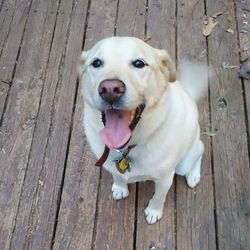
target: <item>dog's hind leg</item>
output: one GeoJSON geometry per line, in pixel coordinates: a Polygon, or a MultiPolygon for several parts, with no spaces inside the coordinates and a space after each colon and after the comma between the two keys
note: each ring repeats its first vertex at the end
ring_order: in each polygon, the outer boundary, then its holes
{"type": "Polygon", "coordinates": [[[113,178],[114,182],[112,186],[112,195],[115,200],[119,200],[127,197],[129,194],[128,186],[126,182],[124,182],[122,178],[116,175],[113,175],[113,178]]]}
{"type": "Polygon", "coordinates": [[[201,154],[199,158],[195,163],[194,166],[189,173],[185,175],[186,180],[189,187],[192,188],[193,188],[199,183],[200,179],[200,172],[202,156],[201,154]]]}
{"type": "Polygon", "coordinates": [[[178,165],[176,169],[176,173],[181,175],[185,175],[186,180],[189,187],[193,188],[199,183],[200,179],[200,172],[202,157],[202,155],[204,151],[204,147],[203,143],[199,140],[194,145],[190,151],[178,165]]]}

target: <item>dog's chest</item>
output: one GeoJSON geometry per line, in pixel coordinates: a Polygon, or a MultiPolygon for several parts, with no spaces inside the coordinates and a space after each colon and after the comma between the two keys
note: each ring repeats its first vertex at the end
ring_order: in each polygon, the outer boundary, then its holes
{"type": "Polygon", "coordinates": [[[153,172],[153,171],[144,166],[141,166],[136,164],[131,163],[131,167],[130,171],[126,171],[125,173],[120,173],[119,171],[115,170],[116,174],[119,174],[122,179],[127,183],[132,183],[144,181],[151,180],[156,180],[158,179],[154,173],[153,172]]]}
{"type": "Polygon", "coordinates": [[[142,156],[138,151],[139,150],[133,150],[133,152],[129,153],[126,157],[126,164],[128,164],[128,166],[121,166],[118,164],[123,163],[124,158],[122,152],[114,152],[110,155],[110,159],[111,161],[106,168],[107,168],[107,170],[113,174],[118,175],[125,181],[128,183],[138,182],[142,181],[151,180],[157,180],[158,178],[159,171],[156,171],[156,168],[160,167],[157,165],[153,162],[151,157],[142,156]],[[122,172],[120,168],[120,167],[123,167],[122,172]]]}

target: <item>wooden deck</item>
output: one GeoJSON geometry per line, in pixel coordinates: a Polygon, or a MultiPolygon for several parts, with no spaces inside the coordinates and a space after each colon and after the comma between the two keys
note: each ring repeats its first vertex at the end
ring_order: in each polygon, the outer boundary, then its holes
{"type": "Polygon", "coordinates": [[[0,249],[36,249],[95,249],[99,250],[136,249],[198,250],[213,249],[230,250],[250,250],[250,216],[244,209],[244,201],[250,197],[249,137],[250,126],[250,81],[239,79],[237,71],[240,62],[250,56],[250,7],[248,1],[238,0],[134,0],[0,0],[0,7],[0,204],[0,249]],[[127,199],[117,202],[111,199],[111,177],[106,172],[94,167],[95,160],[87,144],[81,123],[82,103],[76,71],[77,60],[81,50],[91,48],[99,39],[113,35],[123,35],[136,36],[147,41],[153,46],[167,49],[178,64],[181,59],[198,60],[213,66],[215,71],[215,82],[208,90],[208,95],[199,106],[202,132],[216,132],[215,136],[202,135],[202,139],[206,147],[202,170],[202,178],[199,186],[192,190],[188,188],[183,178],[177,177],[168,195],[163,217],[159,223],[148,226],[142,212],[154,190],[151,182],[130,185],[130,195],[127,199]],[[201,35],[205,16],[209,17],[217,12],[224,12],[215,19],[218,23],[208,38],[201,35]]]}

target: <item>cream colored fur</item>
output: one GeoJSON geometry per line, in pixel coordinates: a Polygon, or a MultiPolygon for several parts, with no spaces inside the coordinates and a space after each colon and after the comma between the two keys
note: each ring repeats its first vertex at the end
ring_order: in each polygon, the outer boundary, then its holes
{"type": "Polygon", "coordinates": [[[152,180],[155,184],[155,193],[145,210],[146,221],[150,224],[154,223],[162,217],[164,204],[167,193],[172,184],[175,173],[185,176],[190,187],[196,186],[200,179],[200,169],[202,154],[204,150],[203,144],[200,140],[200,130],[198,122],[198,113],[195,101],[206,86],[206,78],[198,77],[206,73],[205,68],[195,71],[195,65],[189,64],[186,68],[193,75],[188,75],[187,79],[182,79],[184,87],[176,80],[174,66],[166,51],[153,48],[139,39],[128,37],[112,37],[100,41],[90,50],[82,53],[79,66],[79,71],[82,88],[82,94],[84,98],[84,126],[86,135],[92,150],[98,159],[103,154],[104,145],[99,136],[99,132],[103,127],[100,110],[105,108],[102,100],[98,93],[98,87],[101,81],[108,79],[118,79],[124,82],[126,86],[123,109],[132,110],[142,103],[146,103],[146,107],[129,143],[138,145],[130,153],[132,167],[131,171],[121,175],[115,167],[114,160],[120,155],[116,150],[112,150],[104,166],[113,176],[114,182],[112,189],[114,199],[122,199],[129,195],[127,184],[139,181],[152,180]],[[140,69],[132,66],[131,62],[138,58],[142,58],[150,65],[140,69]],[[95,68],[90,65],[92,60],[97,57],[104,61],[103,67],[95,68]],[[198,93],[192,93],[192,88],[186,89],[193,84],[203,86],[198,93]]]}

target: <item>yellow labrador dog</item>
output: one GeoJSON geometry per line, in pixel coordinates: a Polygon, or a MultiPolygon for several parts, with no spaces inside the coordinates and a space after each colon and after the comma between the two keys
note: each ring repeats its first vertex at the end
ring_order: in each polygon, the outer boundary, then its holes
{"type": "Polygon", "coordinates": [[[190,64],[186,65],[181,81],[177,81],[175,67],[167,52],[163,50],[156,49],[136,38],[128,37],[112,37],[99,41],[90,51],[83,51],[80,58],[79,69],[80,80],[82,87],[82,94],[84,98],[84,125],[86,135],[92,150],[99,160],[96,165],[102,166],[112,174],[114,182],[112,188],[113,198],[118,200],[129,196],[128,184],[140,181],[151,180],[155,182],[155,192],[145,210],[146,221],[150,224],[154,223],[162,217],[164,204],[167,193],[171,186],[175,172],[186,177],[187,183],[190,187],[195,187],[200,179],[200,167],[204,147],[200,139],[200,130],[198,120],[198,114],[196,102],[205,85],[206,77],[206,68],[190,64]]]}

